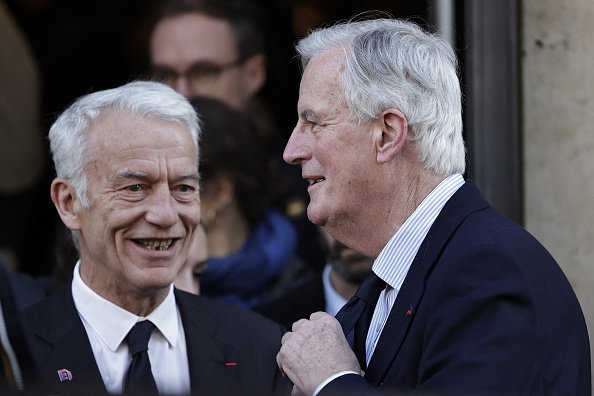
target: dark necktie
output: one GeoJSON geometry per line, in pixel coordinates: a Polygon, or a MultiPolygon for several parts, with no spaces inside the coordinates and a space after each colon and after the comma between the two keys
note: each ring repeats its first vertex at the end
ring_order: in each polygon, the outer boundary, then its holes
{"type": "Polygon", "coordinates": [[[366,370],[366,356],[365,347],[368,330],[376,303],[382,290],[386,287],[386,283],[373,272],[363,282],[355,294],[342,308],[336,315],[336,319],[340,322],[344,333],[355,353],[363,370],[366,370]]]}
{"type": "Polygon", "coordinates": [[[148,344],[152,331],[155,325],[146,319],[145,321],[139,322],[131,329],[126,338],[132,359],[124,384],[124,394],[131,396],[158,396],[158,391],[154,378],[151,371],[151,366],[148,354],[148,344]]]}

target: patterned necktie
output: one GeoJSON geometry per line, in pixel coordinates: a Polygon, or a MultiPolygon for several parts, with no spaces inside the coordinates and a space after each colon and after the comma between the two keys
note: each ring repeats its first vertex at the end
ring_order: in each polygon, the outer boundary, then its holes
{"type": "Polygon", "coordinates": [[[355,353],[363,370],[366,370],[366,361],[365,344],[368,330],[376,303],[381,292],[387,284],[373,272],[363,282],[355,294],[342,308],[336,315],[336,319],[340,322],[344,333],[355,353]]]}
{"type": "Polygon", "coordinates": [[[124,394],[132,396],[156,396],[159,394],[157,388],[151,369],[148,353],[148,343],[152,332],[155,326],[150,321],[147,320],[139,322],[131,329],[126,338],[132,359],[124,384],[124,394]]]}

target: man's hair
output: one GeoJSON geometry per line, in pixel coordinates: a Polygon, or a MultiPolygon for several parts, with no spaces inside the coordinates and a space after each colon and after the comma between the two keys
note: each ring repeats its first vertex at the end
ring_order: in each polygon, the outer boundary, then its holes
{"type": "Polygon", "coordinates": [[[296,48],[303,70],[314,56],[331,49],[342,48],[346,59],[346,66],[342,74],[340,94],[350,110],[352,119],[361,125],[378,117],[384,110],[393,108],[402,112],[407,120],[419,159],[425,167],[442,176],[465,171],[465,151],[462,133],[461,91],[457,73],[457,59],[449,43],[439,36],[426,32],[414,23],[387,17],[377,19],[342,22],[333,26],[316,29],[297,43],[296,48]]]}
{"type": "Polygon", "coordinates": [[[70,180],[82,205],[88,207],[86,166],[93,157],[92,147],[87,147],[86,134],[92,124],[105,113],[115,111],[124,114],[135,114],[160,120],[178,122],[186,127],[189,131],[197,149],[200,135],[200,124],[196,113],[189,101],[169,87],[161,83],[144,81],[135,81],[120,87],[97,92],[86,95],[78,99],[62,113],[50,128],[49,135],[50,145],[57,176],[70,180]]]}
{"type": "Polygon", "coordinates": [[[151,29],[151,34],[158,23],[164,19],[190,13],[198,13],[206,15],[213,18],[228,21],[236,41],[239,58],[245,60],[256,54],[266,54],[266,43],[264,31],[264,21],[262,11],[254,3],[243,0],[172,0],[165,3],[154,18],[151,29]]]}

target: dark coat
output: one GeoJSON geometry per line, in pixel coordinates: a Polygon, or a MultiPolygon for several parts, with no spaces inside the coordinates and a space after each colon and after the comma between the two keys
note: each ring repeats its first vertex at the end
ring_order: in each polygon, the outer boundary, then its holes
{"type": "Polygon", "coordinates": [[[574,291],[556,262],[539,242],[526,231],[489,205],[472,182],[468,180],[446,204],[419,249],[396,300],[364,377],[348,374],[328,384],[319,395],[366,395],[370,394],[459,395],[591,395],[590,349],[585,320],[574,291]]]}
{"type": "MultiPolygon", "coordinates": [[[[180,311],[186,339],[192,394],[209,395],[265,395],[290,394],[291,383],[283,378],[276,364],[276,358],[284,328],[250,311],[225,303],[175,290],[176,302],[180,311]],[[230,366],[224,363],[237,363],[230,366]]],[[[71,291],[71,285],[68,281],[60,290],[45,300],[25,310],[23,316],[32,355],[39,375],[43,381],[45,394],[74,395],[108,395],[106,391],[83,324],[75,307],[71,291]],[[62,369],[69,369],[72,374],[72,381],[60,381],[58,371],[62,369]]]]}

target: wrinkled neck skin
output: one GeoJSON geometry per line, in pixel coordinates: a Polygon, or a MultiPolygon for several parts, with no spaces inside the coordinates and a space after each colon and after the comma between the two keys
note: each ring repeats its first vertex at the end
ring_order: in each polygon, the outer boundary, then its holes
{"type": "Polygon", "coordinates": [[[163,302],[169,291],[169,287],[144,290],[139,288],[131,288],[125,289],[123,285],[118,282],[115,277],[108,278],[104,276],[98,276],[94,270],[93,265],[89,265],[81,258],[80,272],[82,280],[93,290],[102,297],[120,307],[138,316],[144,317],[148,316],[151,312],[163,302]]]}

